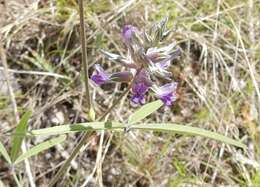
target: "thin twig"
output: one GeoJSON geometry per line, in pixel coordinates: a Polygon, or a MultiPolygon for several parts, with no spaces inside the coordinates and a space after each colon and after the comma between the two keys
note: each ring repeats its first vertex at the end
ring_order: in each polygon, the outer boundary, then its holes
{"type": "MultiPolygon", "coordinates": [[[[91,105],[89,89],[89,83],[88,66],[87,57],[86,42],[85,38],[86,38],[85,34],[84,17],[84,13],[83,0],[78,0],[79,7],[80,21],[80,33],[81,47],[83,68],[84,78],[86,92],[87,110],[89,112],[91,105]]],[[[77,156],[80,151],[81,147],[83,146],[90,136],[89,137],[89,133],[85,132],[82,137],[80,141],[70,156],[65,162],[56,174],[52,179],[49,185],[50,187],[56,184],[56,183],[63,173],[66,171],[70,164],[73,159],[77,156]]]]}
{"type": "Polygon", "coordinates": [[[85,31],[84,20],[84,13],[83,0],[79,0],[78,2],[79,4],[80,22],[80,31],[81,49],[82,60],[83,66],[84,78],[86,93],[86,97],[87,107],[88,111],[91,107],[90,95],[89,90],[89,83],[88,66],[87,58],[86,41],[85,31]]]}
{"type": "MultiPolygon", "coordinates": [[[[15,96],[11,83],[9,79],[9,77],[8,66],[5,52],[1,42],[0,43],[0,53],[1,59],[4,69],[4,76],[7,84],[10,97],[12,105],[15,118],[16,124],[18,124],[20,120],[20,119],[17,107],[15,96]]],[[[27,175],[28,175],[28,179],[31,187],[35,187],[37,185],[35,185],[33,177],[28,159],[25,159],[24,164],[25,162],[25,167],[27,175]]],[[[22,147],[22,151],[24,154],[27,150],[26,149],[26,145],[24,141],[22,143],[21,149],[22,147]]]]}

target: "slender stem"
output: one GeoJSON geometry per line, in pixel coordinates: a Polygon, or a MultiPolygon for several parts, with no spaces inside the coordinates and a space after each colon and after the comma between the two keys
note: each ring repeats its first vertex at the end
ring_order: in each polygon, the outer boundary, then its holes
{"type": "MultiPolygon", "coordinates": [[[[67,169],[69,167],[70,163],[78,154],[83,145],[84,145],[91,136],[89,136],[89,133],[85,132],[77,145],[72,152],[70,156],[65,162],[56,174],[52,179],[48,186],[50,187],[54,186],[57,182],[58,180],[67,169]]],[[[129,91],[131,88],[133,80],[129,85],[127,89],[124,92],[124,93],[120,95],[120,96],[112,105],[97,121],[99,121],[103,120],[122,99],[129,91]]]]}
{"type": "Polygon", "coordinates": [[[22,186],[19,181],[19,180],[14,171],[13,170],[12,174],[14,178],[15,182],[18,187],[22,187],[22,186]]]}
{"type": "Polygon", "coordinates": [[[84,20],[84,11],[83,0],[78,0],[79,7],[80,21],[80,33],[81,47],[81,51],[83,67],[84,78],[86,93],[86,97],[87,107],[88,111],[91,107],[90,95],[89,90],[89,83],[88,66],[87,58],[86,41],[85,31],[84,20]]]}
{"type": "MultiPolygon", "coordinates": [[[[83,67],[84,79],[86,92],[87,110],[88,112],[91,107],[90,95],[89,90],[89,84],[88,65],[87,58],[86,41],[84,21],[84,11],[83,0],[78,0],[79,7],[80,21],[80,33],[81,47],[81,51],[83,67]]],[[[78,154],[81,148],[85,143],[89,137],[89,133],[85,132],[82,137],[80,141],[73,151],[69,158],[68,158],[56,174],[52,179],[49,185],[50,187],[54,186],[63,173],[66,171],[71,162],[78,154]]]]}

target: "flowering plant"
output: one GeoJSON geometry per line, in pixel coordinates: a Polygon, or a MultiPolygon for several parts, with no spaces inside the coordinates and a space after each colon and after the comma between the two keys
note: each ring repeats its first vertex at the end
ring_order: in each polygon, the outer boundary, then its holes
{"type": "Polygon", "coordinates": [[[131,102],[132,106],[137,106],[145,103],[145,97],[149,89],[153,91],[156,97],[160,99],[167,106],[171,106],[176,99],[177,98],[176,93],[178,83],[171,80],[171,72],[167,71],[168,67],[171,65],[171,61],[179,56],[180,52],[180,49],[174,49],[175,45],[174,43],[161,47],[162,41],[169,35],[170,31],[166,29],[167,18],[159,23],[154,25],[148,31],[140,32],[135,26],[129,25],[125,25],[122,30],[122,38],[127,50],[127,56],[122,56],[101,50],[103,54],[107,56],[110,60],[118,62],[130,70],[126,71],[114,73],[107,73],[99,64],[95,64],[95,72],[90,78],[98,85],[100,85],[111,82],[131,82],[131,93],[132,91],[131,102]],[[151,78],[153,75],[161,77],[169,81],[169,83],[158,87],[151,78]]]}

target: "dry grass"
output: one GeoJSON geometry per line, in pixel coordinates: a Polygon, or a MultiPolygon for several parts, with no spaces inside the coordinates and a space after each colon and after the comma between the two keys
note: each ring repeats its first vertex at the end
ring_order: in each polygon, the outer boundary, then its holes
{"type": "MultiPolygon", "coordinates": [[[[121,54],[125,52],[120,37],[120,28],[128,22],[142,28],[168,15],[170,21],[168,26],[174,29],[168,41],[175,41],[182,49],[182,57],[173,63],[172,69],[175,79],[180,82],[179,99],[172,108],[164,108],[146,121],[171,122],[196,126],[218,132],[234,138],[241,139],[247,144],[248,150],[244,151],[228,145],[198,137],[194,138],[168,134],[132,131],[128,133],[98,132],[92,136],[76,160],[72,162],[70,171],[64,176],[62,182],[58,186],[214,186],[259,186],[260,150],[260,43],[260,1],[254,0],[235,1],[231,0],[206,1],[196,0],[188,1],[166,0],[132,0],[128,1],[118,0],[110,1],[99,0],[95,1],[86,1],[86,34],[88,46],[88,60],[91,67],[97,61],[110,71],[120,70],[120,65],[107,61],[98,50],[104,48],[121,54]]],[[[15,95],[15,100],[7,94],[5,80],[3,74],[6,69],[0,60],[0,139],[6,147],[10,146],[10,132],[16,124],[11,101],[17,105],[18,115],[29,108],[33,108],[33,118],[30,123],[30,129],[42,128],[60,124],[86,121],[86,102],[84,96],[84,83],[81,73],[79,31],[79,19],[76,0],[24,1],[8,0],[0,7],[1,16],[0,23],[0,40],[5,48],[9,70],[9,81],[15,95]]],[[[28,175],[32,171],[33,182],[38,186],[46,186],[64,159],[68,157],[79,136],[71,134],[65,143],[30,159],[27,168],[22,164],[16,170],[19,183],[23,186],[31,185],[28,175]]],[[[99,88],[90,83],[92,103],[98,116],[103,113],[122,92],[126,85],[115,84],[99,88]]],[[[135,110],[129,106],[128,97],[124,97],[108,118],[124,121],[135,110]]],[[[16,186],[11,174],[11,169],[0,156],[0,187],[2,182],[7,186],[16,186]]],[[[42,141],[47,137],[26,139],[26,146],[30,147],[42,141]]]]}

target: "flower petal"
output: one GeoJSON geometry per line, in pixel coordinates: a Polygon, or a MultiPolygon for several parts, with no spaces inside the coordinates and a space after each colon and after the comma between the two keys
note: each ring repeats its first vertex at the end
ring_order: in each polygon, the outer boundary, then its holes
{"type": "Polygon", "coordinates": [[[167,64],[160,64],[156,63],[156,64],[150,62],[148,68],[149,66],[149,70],[151,74],[154,74],[160,77],[167,79],[169,79],[169,78],[172,74],[171,72],[167,71],[165,67],[163,66],[167,66],[167,64]],[[161,67],[162,65],[163,67],[161,67]]]}
{"type": "Polygon", "coordinates": [[[122,65],[126,67],[131,68],[137,69],[136,63],[135,65],[132,61],[131,56],[127,55],[129,56],[125,57],[112,53],[109,52],[104,50],[100,50],[108,59],[114,62],[118,62],[122,64],[122,65]]]}
{"type": "Polygon", "coordinates": [[[177,56],[179,56],[181,52],[180,49],[177,49],[177,50],[173,52],[169,55],[170,56],[161,61],[159,61],[155,64],[157,64],[162,68],[166,68],[170,66],[171,65],[171,61],[177,58],[177,56]]]}
{"type": "Polygon", "coordinates": [[[148,88],[144,83],[134,83],[132,87],[132,92],[136,95],[145,95],[148,90],[149,86],[148,88]]]}
{"type": "Polygon", "coordinates": [[[173,102],[177,99],[176,92],[178,83],[176,82],[172,82],[174,83],[169,83],[162,86],[163,87],[156,88],[156,96],[163,101],[166,106],[171,106],[173,102]]]}
{"type": "Polygon", "coordinates": [[[131,102],[132,106],[136,106],[140,104],[143,105],[145,102],[145,96],[148,91],[149,87],[145,85],[146,84],[142,82],[138,83],[134,82],[134,84],[132,86],[132,90],[133,96],[131,98],[131,102]]]}
{"type": "Polygon", "coordinates": [[[133,95],[131,98],[131,105],[135,107],[139,105],[140,103],[141,105],[145,104],[145,95],[137,96],[139,95],[133,95]]]}
{"type": "MultiPolygon", "coordinates": [[[[154,48],[147,52],[146,56],[149,62],[149,68],[150,72],[158,75],[162,77],[167,77],[171,76],[171,73],[166,70],[171,64],[171,61],[177,57],[179,54],[180,56],[180,49],[178,49],[173,52],[169,54],[164,54],[164,52],[156,52],[156,49],[154,48]]],[[[162,49],[161,47],[160,49],[162,49]]]]}
{"type": "Polygon", "coordinates": [[[159,88],[158,92],[156,93],[159,95],[168,95],[169,93],[176,92],[176,91],[178,84],[177,82],[171,82],[173,83],[168,83],[160,87],[159,88]]]}
{"type": "Polygon", "coordinates": [[[104,71],[104,69],[98,64],[95,65],[96,73],[95,75],[94,73],[91,77],[91,81],[92,79],[97,85],[101,85],[108,82],[110,79],[110,75],[104,71]]]}
{"type": "Polygon", "coordinates": [[[122,32],[122,36],[124,40],[125,43],[129,43],[131,42],[133,33],[137,32],[138,30],[137,28],[131,25],[125,25],[123,28],[122,32]]]}

